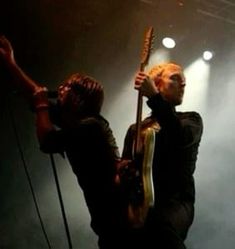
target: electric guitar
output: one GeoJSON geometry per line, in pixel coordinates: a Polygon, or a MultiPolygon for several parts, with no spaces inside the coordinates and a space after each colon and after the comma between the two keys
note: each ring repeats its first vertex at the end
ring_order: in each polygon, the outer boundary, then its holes
{"type": "MultiPolygon", "coordinates": [[[[136,122],[135,137],[133,140],[132,157],[134,164],[135,176],[135,180],[132,181],[130,189],[128,207],[128,220],[131,227],[140,227],[144,225],[149,209],[154,206],[155,201],[153,181],[152,172],[152,168],[154,152],[155,144],[155,133],[159,131],[160,127],[157,122],[153,121],[149,122],[147,125],[143,126],[141,122],[142,120],[142,113],[143,97],[140,89],[138,93],[137,112],[136,122]]],[[[144,44],[141,58],[140,71],[144,71],[144,70],[148,63],[150,55],[153,39],[153,29],[151,26],[147,31],[145,35],[144,44]]]]}

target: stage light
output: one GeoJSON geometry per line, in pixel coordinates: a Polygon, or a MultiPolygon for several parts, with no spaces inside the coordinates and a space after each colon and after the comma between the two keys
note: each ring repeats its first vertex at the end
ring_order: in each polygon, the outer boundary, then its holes
{"type": "Polygon", "coordinates": [[[203,55],[203,59],[207,61],[211,60],[213,57],[213,53],[209,51],[204,51],[203,55]]]}
{"type": "Polygon", "coordinates": [[[167,48],[174,48],[176,44],[174,40],[173,39],[169,37],[165,37],[162,41],[162,44],[167,48]]]}

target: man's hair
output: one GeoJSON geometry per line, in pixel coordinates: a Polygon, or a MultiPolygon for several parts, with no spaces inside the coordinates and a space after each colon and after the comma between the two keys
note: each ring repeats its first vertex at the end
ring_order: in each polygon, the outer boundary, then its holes
{"type": "Polygon", "coordinates": [[[181,66],[173,62],[169,62],[167,63],[162,63],[155,66],[150,69],[148,73],[149,77],[156,82],[157,82],[157,79],[161,78],[162,75],[166,68],[170,66],[176,66],[181,68],[181,66]]]}
{"type": "Polygon", "coordinates": [[[68,92],[68,96],[69,102],[73,104],[75,108],[79,108],[82,107],[86,114],[89,115],[95,115],[100,113],[104,98],[104,94],[103,87],[100,83],[93,78],[89,76],[77,73],[72,75],[69,78],[63,82],[62,85],[68,85],[69,89],[68,92]]]}

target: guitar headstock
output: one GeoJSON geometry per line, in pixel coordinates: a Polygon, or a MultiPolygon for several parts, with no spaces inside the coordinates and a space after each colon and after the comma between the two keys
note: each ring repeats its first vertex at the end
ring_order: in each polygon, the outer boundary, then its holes
{"type": "Polygon", "coordinates": [[[148,63],[151,51],[152,51],[154,35],[154,32],[153,27],[149,27],[147,31],[146,32],[144,40],[144,44],[141,57],[141,66],[142,68],[146,66],[147,64],[148,66],[148,63]]]}

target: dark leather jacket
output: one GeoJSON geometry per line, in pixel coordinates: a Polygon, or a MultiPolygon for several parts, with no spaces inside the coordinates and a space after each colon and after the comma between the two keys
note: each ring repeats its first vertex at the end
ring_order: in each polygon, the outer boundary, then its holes
{"type": "MultiPolygon", "coordinates": [[[[142,126],[154,119],[160,124],[161,130],[156,134],[156,138],[153,165],[153,177],[156,199],[156,205],[165,205],[169,200],[173,199],[181,201],[189,202],[193,204],[195,200],[195,190],[193,174],[195,170],[196,161],[203,128],[202,120],[199,114],[195,112],[176,112],[160,95],[156,95],[147,101],[148,106],[153,110],[151,116],[144,120],[142,126]]],[[[131,154],[135,125],[131,125],[126,135],[123,153],[123,158],[128,159],[132,159],[132,154],[131,154]]]]}

